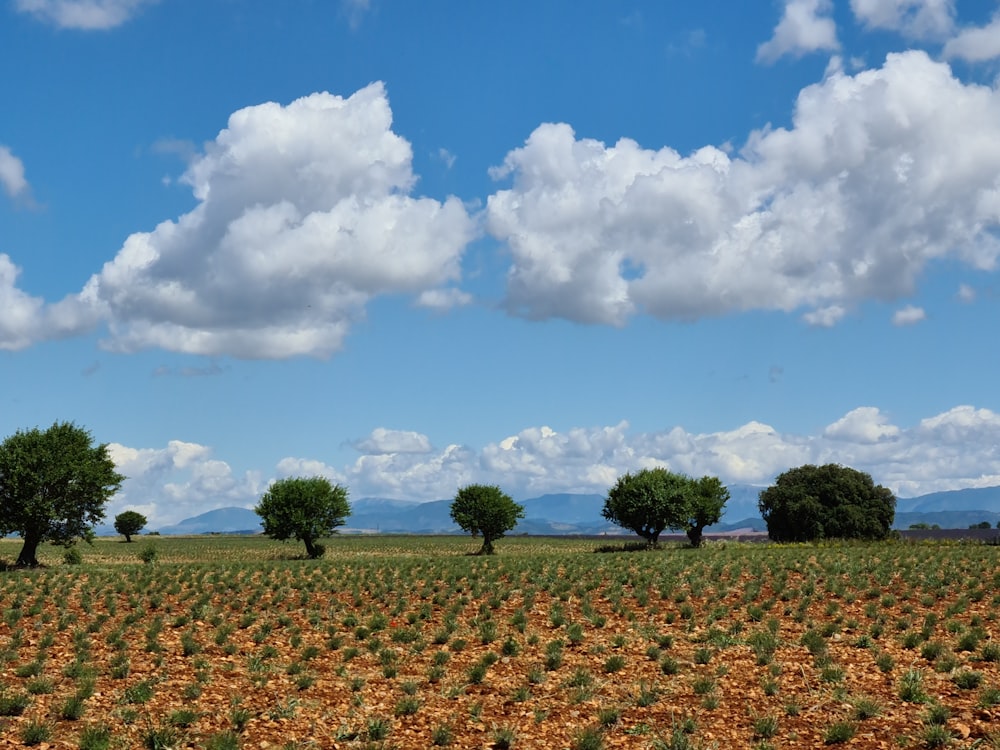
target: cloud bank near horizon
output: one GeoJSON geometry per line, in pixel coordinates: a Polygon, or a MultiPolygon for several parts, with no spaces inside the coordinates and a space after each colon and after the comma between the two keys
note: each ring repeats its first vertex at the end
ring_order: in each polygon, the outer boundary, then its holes
{"type": "Polygon", "coordinates": [[[362,454],[351,464],[337,468],[316,457],[285,457],[271,471],[251,470],[238,473],[209,447],[175,439],[162,448],[133,448],[113,443],[108,448],[117,468],[129,478],[109,505],[108,518],[130,507],[147,515],[153,528],[224,506],[252,507],[272,480],[283,477],[321,475],[347,487],[354,498],[377,497],[423,501],[451,498],[459,487],[471,483],[498,484],[518,499],[559,492],[604,494],[621,473],[660,465],[693,476],[716,475],[728,484],[769,484],[779,472],[804,464],[841,463],[867,472],[902,498],[939,491],[1000,485],[1000,414],[964,404],[922,420],[912,427],[898,427],[878,407],[858,407],[813,435],[781,433],[765,423],[751,422],[728,431],[703,434],[691,433],[679,426],[655,432],[633,433],[625,421],[615,425],[557,431],[544,426],[528,428],[478,449],[453,444],[435,448],[426,434],[379,428],[353,445],[362,454]]]}

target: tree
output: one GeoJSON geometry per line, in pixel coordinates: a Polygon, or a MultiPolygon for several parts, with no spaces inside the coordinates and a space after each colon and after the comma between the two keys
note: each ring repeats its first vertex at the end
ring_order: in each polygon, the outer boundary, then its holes
{"type": "Polygon", "coordinates": [[[343,525],[350,512],[347,489],[339,485],[334,485],[323,476],[286,478],[275,481],[263,495],[254,510],[262,519],[264,534],[278,540],[294,539],[304,542],[308,556],[312,559],[320,558],[326,550],[317,540],[332,535],[336,527],[343,525]]]}
{"type": "Polygon", "coordinates": [[[663,468],[642,469],[637,474],[627,473],[621,476],[609,491],[602,512],[604,518],[645,538],[649,546],[655,546],[662,531],[668,528],[675,529],[688,528],[693,490],[692,480],[684,475],[671,472],[663,468]]]}
{"type": "Polygon", "coordinates": [[[730,497],[729,491],[719,478],[712,476],[704,476],[698,480],[690,480],[692,490],[688,496],[688,508],[685,514],[683,527],[693,548],[697,548],[701,546],[704,528],[719,522],[722,516],[723,510],[730,497]]]}
{"type": "Polygon", "coordinates": [[[806,465],[789,470],[778,476],[774,484],[760,493],[758,505],[771,539],[781,542],[792,541],[807,541],[826,538],[884,539],[890,532],[895,510],[895,497],[889,489],[875,484],[869,474],[837,464],[806,465]]]}
{"type": "Polygon", "coordinates": [[[114,527],[116,531],[124,536],[126,543],[131,543],[131,536],[139,533],[144,528],[147,523],[147,518],[143,515],[133,510],[129,510],[121,513],[116,516],[114,522],[114,527]]]}
{"type": "Polygon", "coordinates": [[[16,563],[20,566],[37,566],[37,547],[45,541],[69,546],[77,538],[91,539],[93,525],[104,519],[105,504],[118,489],[125,478],[116,471],[105,444],[94,446],[89,431],[65,421],[43,431],[37,428],[17,432],[0,444],[0,536],[17,532],[25,540],[16,563]]]}
{"type": "Polygon", "coordinates": [[[459,489],[450,507],[451,518],[461,529],[470,533],[474,536],[481,534],[483,538],[483,544],[477,555],[494,555],[494,542],[516,526],[518,520],[524,517],[524,508],[515,502],[497,486],[473,484],[459,489]]]}

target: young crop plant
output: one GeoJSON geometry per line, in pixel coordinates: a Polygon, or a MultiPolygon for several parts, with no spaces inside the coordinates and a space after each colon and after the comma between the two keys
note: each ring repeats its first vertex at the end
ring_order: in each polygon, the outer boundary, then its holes
{"type": "Polygon", "coordinates": [[[840,744],[849,742],[855,736],[857,729],[856,725],[852,721],[841,720],[831,724],[824,730],[823,739],[825,744],[840,744]]]}
{"type": "Polygon", "coordinates": [[[900,681],[898,693],[899,698],[905,702],[918,703],[923,703],[927,701],[928,697],[923,686],[923,672],[916,669],[910,668],[903,675],[900,681]]]}
{"type": "Polygon", "coordinates": [[[857,721],[863,721],[880,716],[883,711],[883,706],[878,700],[868,697],[860,697],[855,699],[851,702],[852,708],[852,718],[857,721]]]}

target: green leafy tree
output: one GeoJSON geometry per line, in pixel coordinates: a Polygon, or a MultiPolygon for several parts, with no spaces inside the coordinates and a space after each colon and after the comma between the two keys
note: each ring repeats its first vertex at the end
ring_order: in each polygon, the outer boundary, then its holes
{"type": "Polygon", "coordinates": [[[140,533],[147,523],[147,519],[144,515],[133,510],[129,510],[121,513],[116,516],[114,522],[114,527],[117,532],[125,537],[126,543],[131,543],[131,537],[140,533]]]}
{"type": "Polygon", "coordinates": [[[691,546],[697,548],[701,546],[703,539],[703,532],[706,527],[718,523],[722,516],[724,508],[730,497],[729,491],[719,478],[712,476],[704,476],[699,479],[690,479],[691,491],[688,497],[688,504],[687,511],[684,515],[683,527],[688,537],[691,546]]]}
{"type": "Polygon", "coordinates": [[[760,493],[758,505],[771,539],[781,542],[832,538],[883,539],[889,535],[894,516],[896,499],[890,490],[874,483],[870,474],[836,464],[806,465],[789,470],[778,476],[774,484],[760,493]]]}
{"type": "Polygon", "coordinates": [[[264,534],[278,540],[294,539],[304,542],[308,556],[313,559],[321,557],[326,550],[318,539],[330,536],[338,526],[343,525],[350,512],[347,489],[339,485],[334,485],[323,476],[286,478],[275,481],[263,495],[254,510],[262,519],[264,534]]]}
{"type": "Polygon", "coordinates": [[[655,546],[661,533],[666,529],[686,529],[692,517],[692,497],[694,490],[692,480],[685,475],[671,472],[663,468],[642,469],[635,474],[627,473],[621,476],[609,491],[602,512],[604,518],[643,537],[649,546],[655,546]]]}
{"type": "Polygon", "coordinates": [[[37,547],[45,541],[68,546],[77,538],[92,539],[94,525],[104,519],[106,502],[119,488],[125,478],[116,471],[105,444],[94,446],[90,432],[71,423],[54,423],[44,431],[37,428],[17,432],[0,444],[0,536],[17,532],[25,540],[16,563],[20,566],[37,566],[37,547]]]}
{"type": "Polygon", "coordinates": [[[459,489],[450,507],[451,518],[460,528],[474,536],[482,534],[483,544],[477,555],[494,555],[494,542],[516,526],[518,520],[524,517],[524,508],[515,502],[497,486],[491,485],[472,484],[459,489]]]}

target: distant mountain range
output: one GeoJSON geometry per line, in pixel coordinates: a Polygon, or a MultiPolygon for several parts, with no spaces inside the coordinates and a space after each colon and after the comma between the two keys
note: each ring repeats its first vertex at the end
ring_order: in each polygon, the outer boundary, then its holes
{"type": "MultiPolygon", "coordinates": [[[[898,498],[894,528],[906,529],[912,524],[923,523],[948,528],[966,529],[972,524],[988,520],[993,527],[1000,519],[1000,486],[933,493],[913,498],[898,498]]],[[[524,500],[525,516],[511,533],[535,535],[584,535],[621,534],[623,530],[600,517],[605,495],[561,493],[544,495],[524,500]]],[[[363,498],[351,503],[353,511],[341,533],[455,533],[460,531],[450,518],[450,500],[423,502],[376,498],[363,498]]],[[[163,535],[192,535],[214,533],[260,533],[260,519],[252,510],[238,507],[227,507],[209,511],[173,525],[152,529],[163,535]]],[[[720,533],[740,529],[767,530],[758,512],[757,500],[761,487],[749,485],[731,485],[729,501],[721,523],[709,528],[709,532],[720,533]]],[[[99,535],[116,535],[112,526],[99,526],[96,530],[99,535]]]]}

